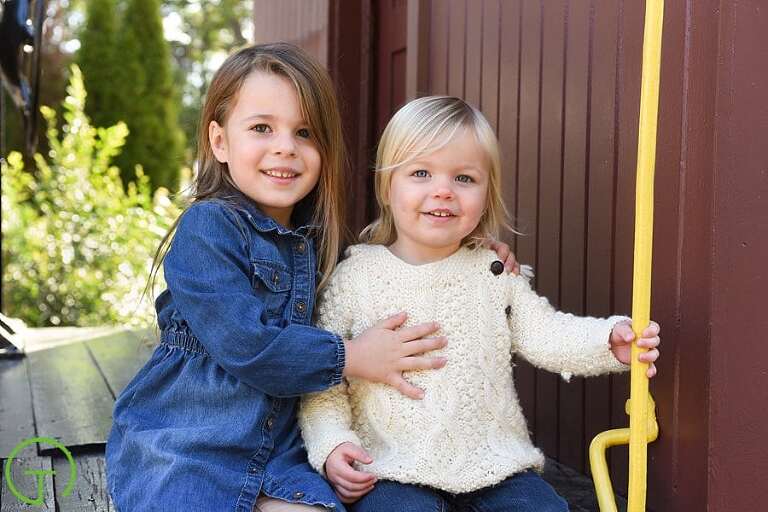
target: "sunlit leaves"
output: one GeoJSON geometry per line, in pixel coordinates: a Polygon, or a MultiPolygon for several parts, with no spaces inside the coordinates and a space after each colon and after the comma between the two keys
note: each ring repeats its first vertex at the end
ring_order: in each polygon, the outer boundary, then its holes
{"type": "Polygon", "coordinates": [[[149,300],[139,301],[147,280],[152,257],[159,241],[179,212],[178,207],[162,187],[152,196],[147,178],[139,166],[136,170],[137,181],[124,188],[117,169],[111,163],[123,145],[129,131],[122,122],[108,128],[94,128],[84,112],[86,94],[79,69],[73,66],[67,95],[63,107],[64,124],[59,132],[56,128],[56,116],[52,109],[42,109],[48,125],[49,155],[35,155],[37,173],[32,177],[18,153],[11,153],[2,168],[3,302],[7,314],[23,318],[29,325],[92,325],[101,324],[146,325],[153,320],[152,305],[149,300]]]}

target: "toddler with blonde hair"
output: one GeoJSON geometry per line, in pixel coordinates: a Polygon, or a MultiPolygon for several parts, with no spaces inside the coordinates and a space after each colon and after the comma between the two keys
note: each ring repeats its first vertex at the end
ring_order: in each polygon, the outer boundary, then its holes
{"type": "MultiPolygon", "coordinates": [[[[499,511],[566,511],[568,505],[539,475],[545,456],[532,444],[514,386],[512,356],[519,355],[537,367],[562,374],[587,376],[627,370],[634,333],[627,317],[589,318],[558,312],[529,286],[530,273],[506,274],[493,252],[483,248],[483,240],[496,239],[507,218],[501,195],[501,170],[498,143],[491,127],[480,112],[459,98],[438,96],[416,99],[399,110],[385,129],[377,154],[376,194],[381,214],[362,234],[364,243],[350,247],[318,302],[318,325],[347,337],[356,336],[384,316],[400,311],[409,312],[408,322],[438,321],[437,335],[449,337],[451,344],[430,354],[448,360],[441,370],[407,372],[405,377],[424,392],[422,401],[410,399],[384,384],[348,377],[342,385],[303,397],[298,417],[311,465],[324,474],[342,500],[356,512],[448,510],[499,511]]],[[[648,349],[639,359],[650,364],[649,377],[655,373],[659,326],[652,322],[637,344],[648,349]]]]}

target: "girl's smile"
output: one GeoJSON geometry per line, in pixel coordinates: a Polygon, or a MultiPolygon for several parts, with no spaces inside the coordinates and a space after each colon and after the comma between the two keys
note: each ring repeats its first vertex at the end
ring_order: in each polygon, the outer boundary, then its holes
{"type": "Polygon", "coordinates": [[[449,209],[443,208],[433,210],[424,212],[422,214],[427,216],[427,217],[430,222],[443,223],[454,219],[458,216],[449,209]]]}
{"type": "Polygon", "coordinates": [[[272,181],[280,185],[287,185],[293,183],[297,178],[301,174],[292,168],[272,168],[270,169],[264,169],[260,171],[273,180],[272,181]]]}

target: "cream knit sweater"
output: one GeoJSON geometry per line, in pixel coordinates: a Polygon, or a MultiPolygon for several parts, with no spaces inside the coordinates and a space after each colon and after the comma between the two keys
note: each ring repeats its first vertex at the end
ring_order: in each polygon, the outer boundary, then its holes
{"type": "Polygon", "coordinates": [[[530,467],[541,468],[545,458],[532,444],[514,386],[512,355],[518,354],[537,367],[564,375],[594,375],[629,368],[616,360],[609,349],[609,335],[614,325],[625,317],[602,319],[579,317],[555,311],[545,298],[537,296],[525,278],[506,274],[494,275],[489,269],[496,256],[492,251],[463,248],[440,262],[411,266],[380,245],[356,245],[347,250],[348,258],[340,263],[318,303],[318,324],[348,339],[358,335],[384,317],[403,311],[409,314],[406,326],[437,320],[448,341],[447,347],[432,354],[448,356],[448,363],[443,369],[406,373],[407,380],[425,390],[424,400],[411,400],[389,386],[355,379],[326,391],[305,396],[298,416],[311,465],[322,474],[327,456],[338,444],[348,441],[364,447],[375,462],[363,468],[379,477],[405,483],[425,485],[453,493],[465,493],[492,485],[530,467]]]}

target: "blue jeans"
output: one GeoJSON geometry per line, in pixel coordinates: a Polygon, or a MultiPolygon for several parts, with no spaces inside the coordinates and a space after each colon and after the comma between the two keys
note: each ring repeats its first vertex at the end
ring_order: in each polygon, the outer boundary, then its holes
{"type": "Polygon", "coordinates": [[[468,493],[455,495],[431,488],[383,480],[376,483],[374,489],[349,508],[353,512],[430,512],[568,512],[569,508],[565,500],[556,493],[554,489],[535,472],[529,470],[513,476],[496,485],[468,493]]]}

